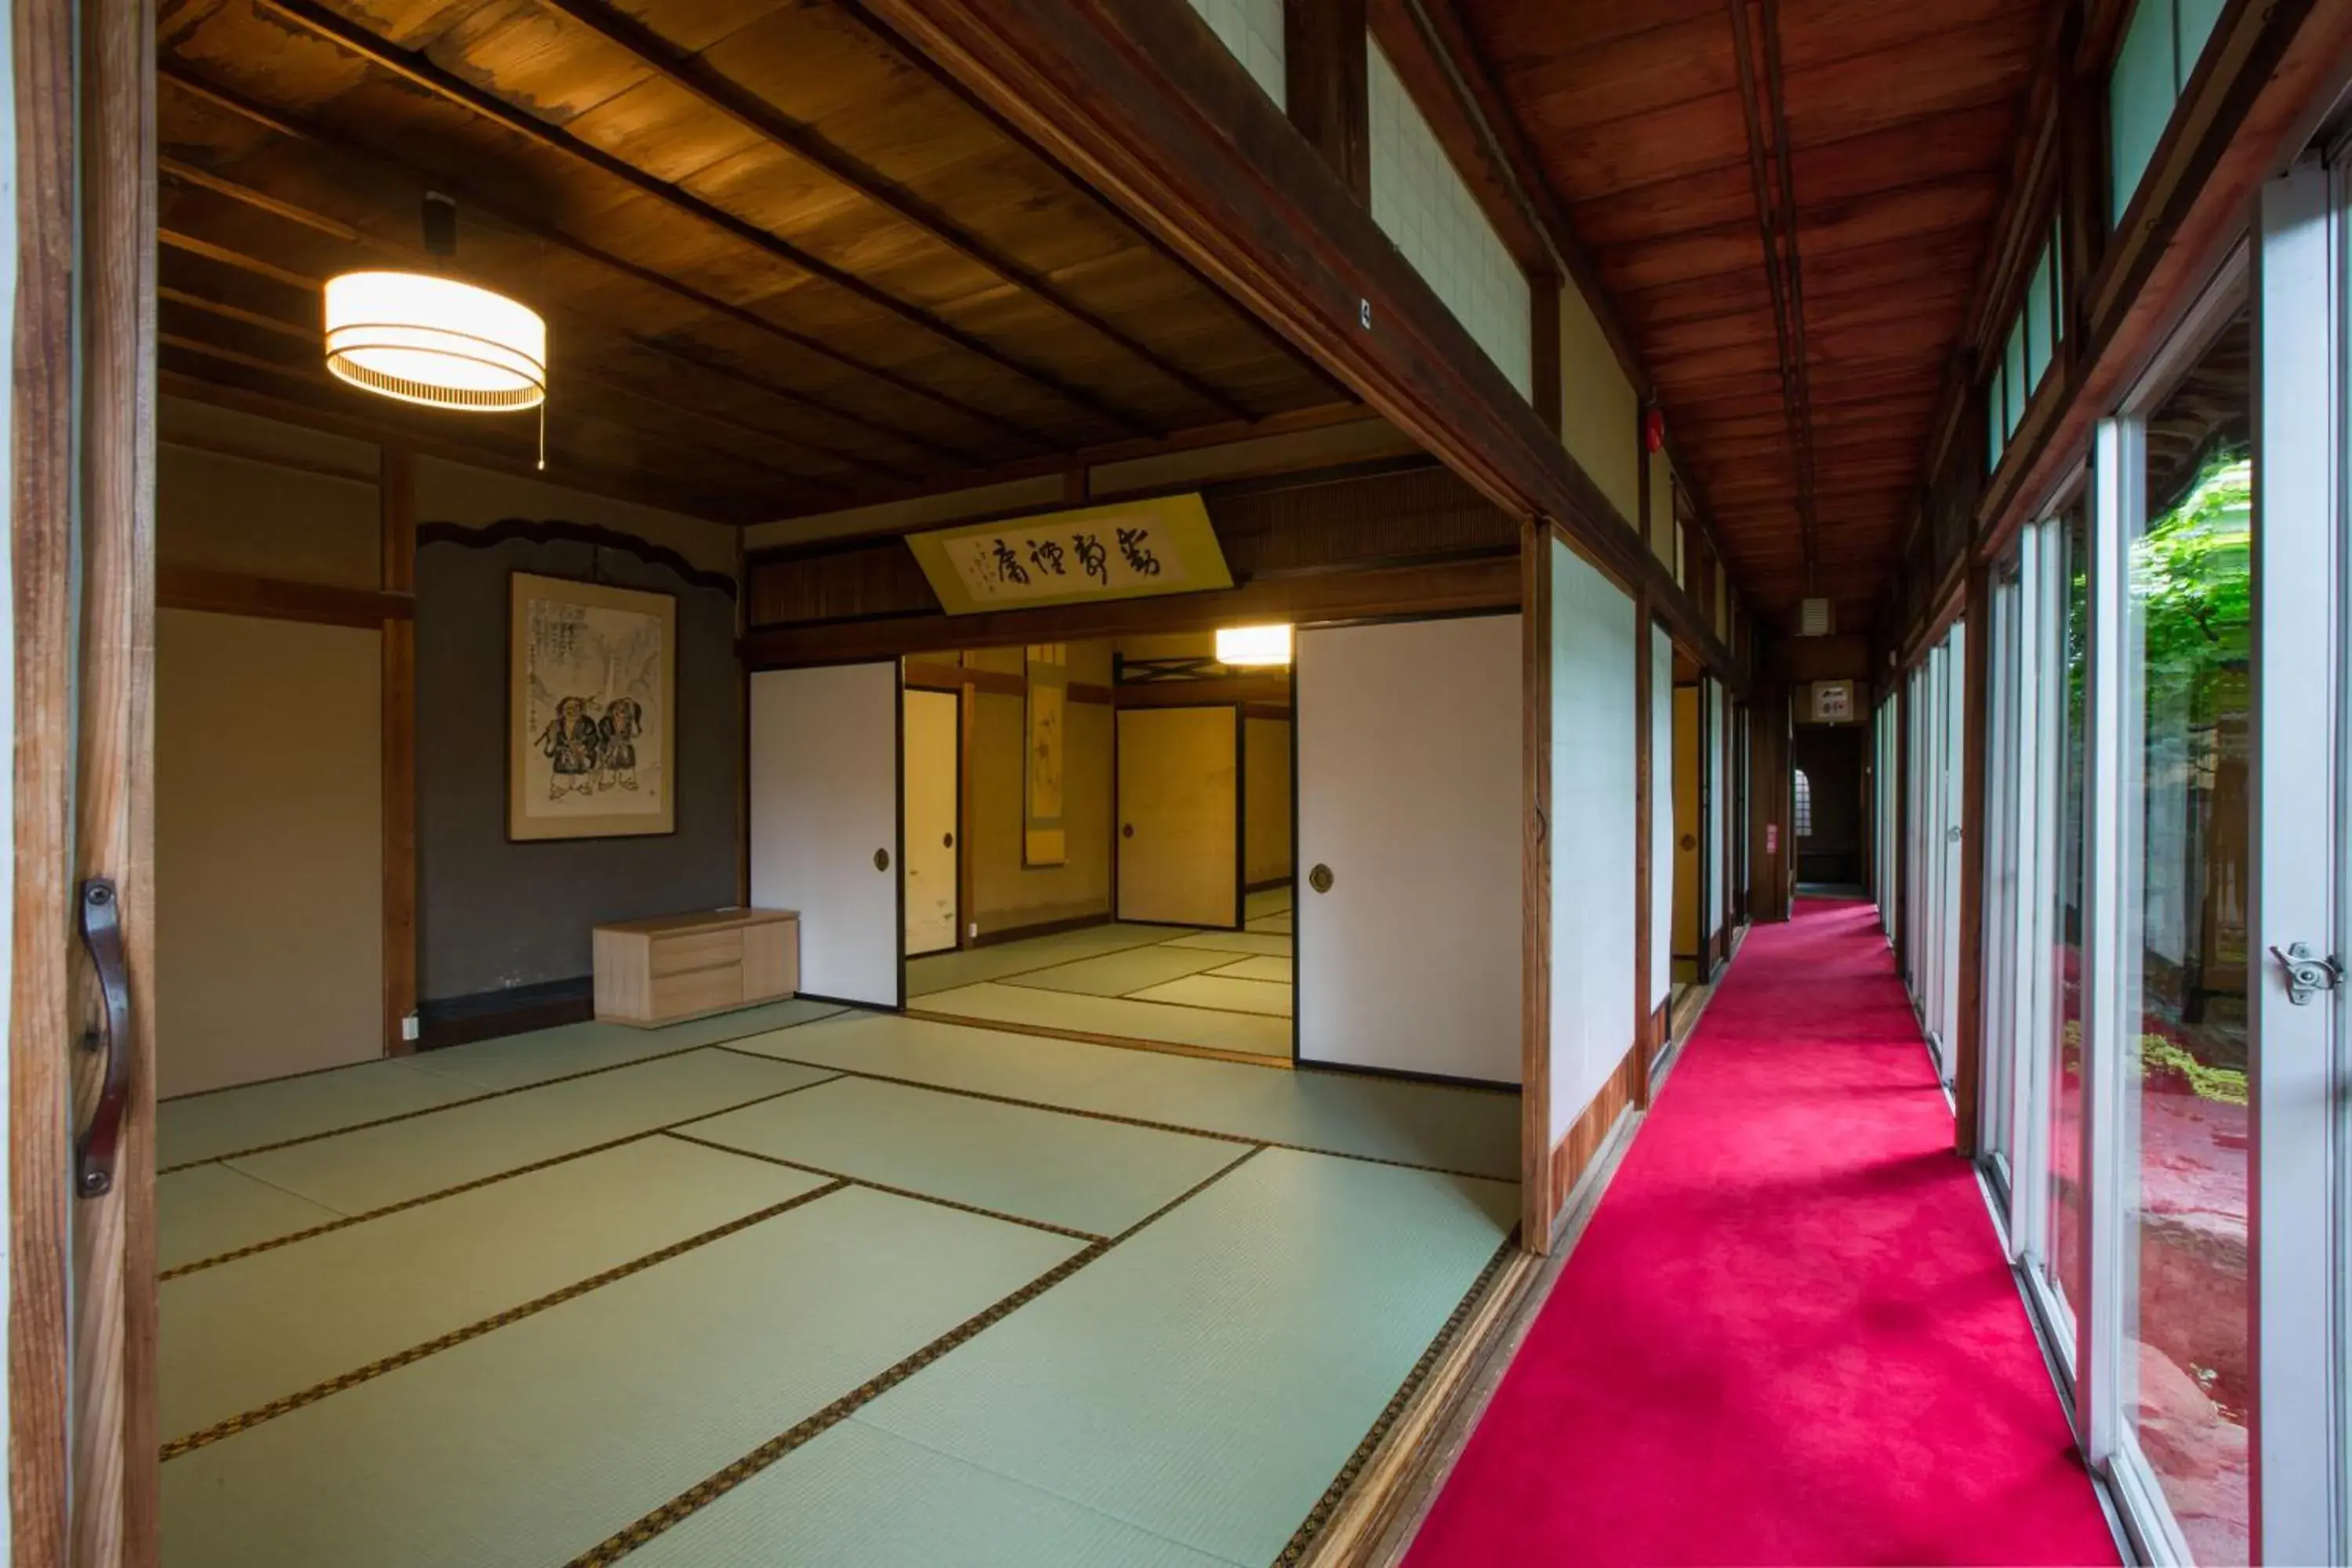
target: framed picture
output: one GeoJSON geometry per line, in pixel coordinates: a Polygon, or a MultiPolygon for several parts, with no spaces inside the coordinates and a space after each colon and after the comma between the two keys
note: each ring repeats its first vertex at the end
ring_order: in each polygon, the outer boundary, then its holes
{"type": "Polygon", "coordinates": [[[508,837],[518,841],[667,835],[675,830],[676,600],[672,595],[517,572],[510,576],[508,837]]]}

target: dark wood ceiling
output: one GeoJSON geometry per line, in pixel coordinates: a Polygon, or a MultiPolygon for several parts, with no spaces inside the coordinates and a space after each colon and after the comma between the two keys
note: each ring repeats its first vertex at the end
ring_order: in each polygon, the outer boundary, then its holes
{"type": "Polygon", "coordinates": [[[530,416],[432,415],[342,388],[320,363],[318,283],[352,267],[436,265],[533,303],[550,325],[549,477],[737,523],[818,510],[1112,452],[1299,423],[1349,401],[1331,381],[844,0],[163,0],[160,17],[160,325],[167,389],[206,383],[256,405],[321,409],[519,463],[531,452],[530,416]],[[454,265],[423,257],[418,210],[428,189],[458,201],[461,239],[454,265]]]}
{"type": "Polygon", "coordinates": [[[1919,500],[1932,430],[2003,195],[2048,9],[2038,0],[1455,0],[1654,384],[1675,451],[1706,499],[1735,579],[1765,616],[1785,615],[1808,592],[1832,597],[1843,629],[1864,626],[1919,500]],[[1792,237],[1777,258],[1767,231],[1792,237]]]}

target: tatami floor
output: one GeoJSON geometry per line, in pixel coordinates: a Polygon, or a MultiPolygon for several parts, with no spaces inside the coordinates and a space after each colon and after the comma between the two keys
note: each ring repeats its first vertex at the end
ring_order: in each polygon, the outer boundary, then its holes
{"type": "Polygon", "coordinates": [[[671,1564],[1257,1564],[1286,1559],[1507,1244],[1517,1208],[1515,1095],[1151,1053],[794,1002],[652,1032],[587,1024],[168,1102],[161,1109],[163,1542],[169,1564],[561,1564],[637,1558],[671,1564]]]}
{"type": "Polygon", "coordinates": [[[908,1008],[919,1015],[985,1023],[1079,1038],[1138,1041],[1290,1059],[1294,1013],[1292,892],[1286,886],[1247,894],[1242,931],[1113,923],[911,959],[907,965],[908,1008]]]}

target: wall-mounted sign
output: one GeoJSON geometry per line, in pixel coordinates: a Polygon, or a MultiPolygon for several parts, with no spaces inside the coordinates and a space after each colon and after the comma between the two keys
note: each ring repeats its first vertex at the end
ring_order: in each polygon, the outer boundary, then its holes
{"type": "Polygon", "coordinates": [[[1234,582],[1198,493],[1065,510],[1003,521],[965,525],[909,536],[907,542],[948,614],[955,615],[1229,588],[1234,582]]]}
{"type": "Polygon", "coordinates": [[[1850,722],[1854,718],[1854,686],[1852,680],[1829,680],[1812,682],[1812,720],[1817,722],[1850,722]]]}

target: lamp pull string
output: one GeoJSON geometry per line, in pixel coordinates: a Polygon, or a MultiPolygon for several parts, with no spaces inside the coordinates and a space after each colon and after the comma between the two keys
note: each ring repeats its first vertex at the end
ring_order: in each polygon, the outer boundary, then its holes
{"type": "Polygon", "coordinates": [[[546,404],[543,395],[538,406],[538,445],[537,469],[543,472],[546,468],[546,404]]]}

